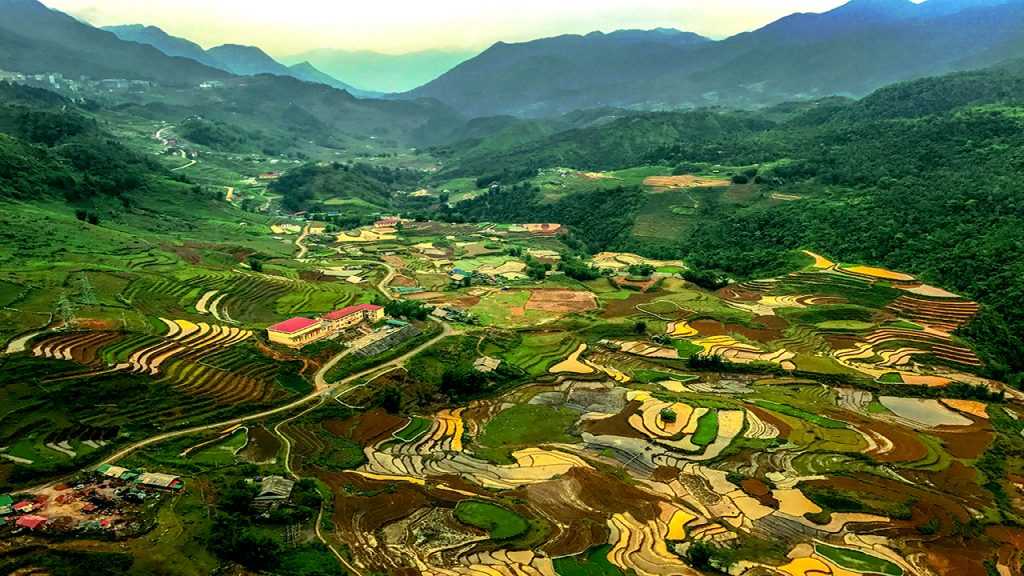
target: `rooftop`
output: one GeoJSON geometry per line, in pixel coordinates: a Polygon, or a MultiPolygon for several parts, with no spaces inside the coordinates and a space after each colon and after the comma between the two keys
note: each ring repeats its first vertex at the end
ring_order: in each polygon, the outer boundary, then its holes
{"type": "Polygon", "coordinates": [[[350,306],[329,313],[323,316],[324,319],[329,320],[337,320],[358,313],[362,313],[366,311],[373,311],[381,309],[383,308],[381,306],[370,304],[360,304],[358,305],[350,306]]]}
{"type": "Polygon", "coordinates": [[[281,322],[269,327],[267,330],[286,334],[292,334],[316,325],[320,321],[302,317],[297,317],[281,322]]]}

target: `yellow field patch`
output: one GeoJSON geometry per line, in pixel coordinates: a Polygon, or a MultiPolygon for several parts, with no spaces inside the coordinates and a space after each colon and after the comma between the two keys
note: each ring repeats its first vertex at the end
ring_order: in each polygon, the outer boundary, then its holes
{"type": "Polygon", "coordinates": [[[673,322],[668,324],[667,333],[671,338],[685,338],[697,335],[698,331],[691,326],[690,326],[688,322],[673,322]]]}
{"type": "Polygon", "coordinates": [[[944,399],[940,401],[947,406],[955,410],[983,419],[988,419],[987,405],[981,402],[966,400],[944,399]]]}
{"type": "Polygon", "coordinates": [[[856,274],[887,280],[906,282],[910,282],[916,279],[913,276],[889,270],[882,268],[866,266],[854,266],[844,269],[850,272],[856,274]]]}
{"type": "Polygon", "coordinates": [[[565,373],[582,374],[592,374],[595,370],[593,367],[578,360],[582,354],[587,348],[587,344],[580,344],[576,351],[569,356],[566,360],[554,366],[548,371],[553,374],[565,373]]]}
{"type": "Polygon", "coordinates": [[[814,267],[820,269],[826,269],[831,268],[836,265],[834,262],[818,254],[806,250],[802,252],[811,257],[815,260],[814,267]]]}
{"type": "Polygon", "coordinates": [[[406,482],[422,486],[425,486],[426,483],[425,479],[408,476],[389,475],[379,474],[356,470],[351,472],[372,480],[385,481],[399,481],[406,482]]]}

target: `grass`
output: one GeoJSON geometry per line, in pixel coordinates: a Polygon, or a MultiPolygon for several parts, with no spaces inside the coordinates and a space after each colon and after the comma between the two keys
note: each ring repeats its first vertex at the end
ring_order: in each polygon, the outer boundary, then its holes
{"type": "Polygon", "coordinates": [[[862,321],[856,320],[833,320],[817,323],[815,327],[822,329],[829,330],[861,331],[871,329],[875,325],[871,322],[862,321]]]}
{"type": "Polygon", "coordinates": [[[877,574],[889,576],[903,576],[903,570],[895,564],[889,561],[855,549],[835,547],[819,543],[815,543],[815,552],[843,568],[865,574],[877,574]]]}
{"type": "Polygon", "coordinates": [[[894,384],[903,384],[904,382],[902,376],[898,373],[893,372],[882,375],[878,380],[883,383],[894,384]]]}
{"type": "Polygon", "coordinates": [[[478,501],[462,501],[457,504],[454,513],[456,518],[462,523],[488,531],[491,539],[496,540],[507,540],[524,534],[529,528],[529,524],[527,520],[518,514],[503,507],[490,503],[478,501]]]}
{"type": "Polygon", "coordinates": [[[554,560],[554,566],[556,573],[560,576],[620,576],[624,573],[608,561],[607,557],[612,545],[607,544],[592,548],[585,553],[580,555],[560,558],[554,560]]]}
{"type": "Polygon", "coordinates": [[[208,447],[203,448],[192,456],[191,460],[196,463],[200,464],[218,466],[231,464],[235,462],[235,453],[245,445],[247,438],[247,431],[244,429],[239,429],[227,438],[208,447]]]}
{"type": "Polygon", "coordinates": [[[521,404],[501,411],[486,424],[479,438],[479,447],[477,455],[502,464],[510,464],[514,462],[510,454],[519,448],[547,443],[570,442],[577,441],[567,433],[578,417],[577,413],[567,408],[538,405],[521,404]]]}
{"type": "Polygon", "coordinates": [[[717,438],[719,429],[718,414],[716,410],[710,410],[698,419],[698,426],[696,432],[693,434],[692,441],[694,445],[705,447],[711,444],[717,438]]]}
{"type": "Polygon", "coordinates": [[[762,408],[804,420],[821,427],[831,429],[846,429],[847,425],[845,423],[815,414],[793,406],[785,405],[766,400],[755,400],[754,403],[762,408]]]}
{"type": "Polygon", "coordinates": [[[404,442],[412,442],[424,434],[430,428],[431,420],[417,416],[412,418],[408,424],[393,435],[404,442]]]}

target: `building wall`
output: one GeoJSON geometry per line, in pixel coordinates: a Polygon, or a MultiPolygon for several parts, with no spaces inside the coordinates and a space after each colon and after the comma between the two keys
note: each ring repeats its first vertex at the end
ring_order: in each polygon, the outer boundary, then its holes
{"type": "Polygon", "coordinates": [[[301,331],[289,334],[268,330],[268,337],[270,341],[276,343],[295,348],[299,348],[327,336],[329,333],[320,322],[301,331]]]}

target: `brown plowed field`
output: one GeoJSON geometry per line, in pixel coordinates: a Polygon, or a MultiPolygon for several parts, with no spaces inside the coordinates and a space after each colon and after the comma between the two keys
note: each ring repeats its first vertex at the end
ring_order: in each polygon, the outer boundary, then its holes
{"type": "Polygon", "coordinates": [[[753,323],[760,328],[753,328],[739,324],[724,324],[720,321],[707,319],[693,321],[689,324],[699,332],[702,337],[716,336],[734,334],[739,334],[752,340],[766,343],[784,338],[783,332],[789,324],[785,319],[773,316],[763,316],[755,318],[753,323]]]}
{"type": "Polygon", "coordinates": [[[706,188],[727,187],[731,185],[731,181],[726,179],[702,177],[691,175],[678,175],[676,176],[652,176],[645,179],[642,183],[646,186],[654,188],[706,188]]]}
{"type": "Polygon", "coordinates": [[[544,552],[553,557],[580,554],[595,546],[606,543],[608,538],[607,517],[593,509],[587,509],[579,506],[579,494],[583,486],[578,478],[566,477],[548,482],[533,485],[519,491],[522,498],[530,502],[531,507],[536,510],[552,524],[553,531],[547,542],[542,548],[544,552]]]}
{"type": "Polygon", "coordinates": [[[345,420],[328,420],[323,423],[324,428],[336,436],[348,438],[364,446],[370,445],[390,437],[393,432],[406,425],[408,420],[400,416],[392,415],[381,409],[377,409],[368,412],[362,413],[345,420]]]}
{"type": "Polygon", "coordinates": [[[533,290],[526,305],[526,310],[533,310],[562,313],[584,312],[598,308],[596,296],[592,292],[561,290],[533,290]]]}
{"type": "Polygon", "coordinates": [[[988,420],[975,417],[968,414],[962,415],[974,421],[972,425],[964,427],[942,427],[936,430],[932,430],[930,434],[941,439],[945,448],[954,458],[975,459],[980,457],[988,448],[995,438],[995,434],[988,420]]]}
{"type": "Polygon", "coordinates": [[[643,403],[638,401],[632,401],[621,412],[611,417],[599,420],[593,420],[585,422],[582,427],[585,432],[596,435],[611,435],[629,438],[635,438],[646,439],[647,437],[629,424],[629,418],[641,407],[643,403]]]}

